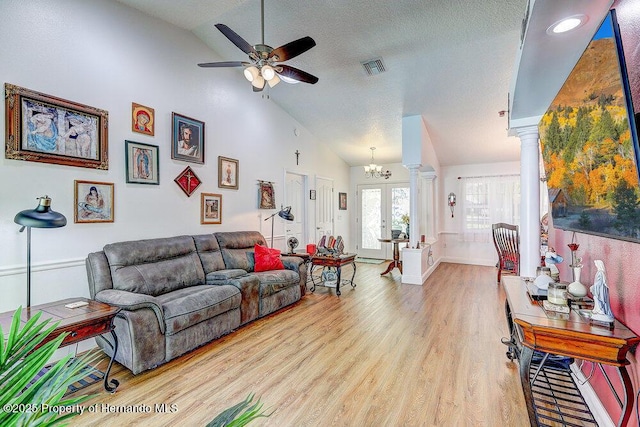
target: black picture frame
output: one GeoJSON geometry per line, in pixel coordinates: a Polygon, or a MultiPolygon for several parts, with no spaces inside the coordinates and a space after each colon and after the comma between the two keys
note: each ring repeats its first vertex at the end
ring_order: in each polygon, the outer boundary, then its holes
{"type": "Polygon", "coordinates": [[[343,192],[340,192],[338,193],[339,197],[339,202],[338,206],[339,210],[347,210],[347,193],[343,192]]]}

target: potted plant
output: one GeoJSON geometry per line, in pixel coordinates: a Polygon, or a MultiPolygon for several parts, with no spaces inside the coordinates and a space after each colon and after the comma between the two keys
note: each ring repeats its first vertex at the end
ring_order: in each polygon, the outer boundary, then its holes
{"type": "Polygon", "coordinates": [[[227,409],[214,418],[206,427],[241,427],[246,425],[257,418],[268,417],[272,414],[266,414],[262,410],[263,404],[261,403],[259,398],[255,403],[251,404],[253,400],[254,394],[252,393],[247,396],[244,401],[237,404],[227,409]]]}
{"type": "Polygon", "coordinates": [[[49,334],[56,328],[57,324],[49,325],[50,320],[39,322],[41,311],[32,317],[20,328],[22,307],[13,316],[12,323],[7,335],[0,329],[0,335],[5,338],[0,340],[0,425],[37,426],[49,426],[58,424],[80,414],[72,409],[93,396],[66,397],[70,385],[85,377],[86,373],[82,372],[88,364],[94,363],[97,357],[96,352],[90,352],[79,358],[74,358],[69,354],[49,367],[40,377],[39,373],[46,367],[55,351],[59,348],[67,334],[65,333],[45,343],[49,334]],[[62,411],[63,406],[68,410],[62,411]]]}

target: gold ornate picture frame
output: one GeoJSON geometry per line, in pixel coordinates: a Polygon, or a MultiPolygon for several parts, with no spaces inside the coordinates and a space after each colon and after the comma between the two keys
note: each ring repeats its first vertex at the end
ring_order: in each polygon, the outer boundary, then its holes
{"type": "Polygon", "coordinates": [[[5,82],[6,137],[5,154],[6,159],[30,161],[108,170],[108,159],[108,112],[103,110],[17,86],[5,82]]]}

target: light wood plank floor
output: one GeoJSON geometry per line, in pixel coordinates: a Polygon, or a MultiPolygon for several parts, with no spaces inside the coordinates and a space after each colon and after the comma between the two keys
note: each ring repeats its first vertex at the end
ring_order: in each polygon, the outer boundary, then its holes
{"type": "Polygon", "coordinates": [[[319,288],[296,305],[246,326],[231,334],[156,369],[136,376],[116,363],[111,375],[122,383],[113,396],[96,384],[85,391],[100,393],[86,405],[98,404],[96,413],[86,413],[73,419],[72,425],[89,426],[117,425],[174,426],[178,425],[203,426],[218,413],[253,392],[275,413],[254,423],[259,426],[527,426],[528,419],[518,375],[517,364],[507,360],[500,338],[508,335],[504,311],[504,293],[496,283],[496,268],[442,263],[423,286],[403,285],[397,270],[386,276],[378,275],[387,266],[358,263],[355,289],[345,286],[341,297],[336,297],[333,289],[319,288]],[[100,404],[118,406],[146,404],[152,408],[151,414],[104,413],[100,404]],[[176,413],[153,413],[154,404],[176,404],[176,413]]]}

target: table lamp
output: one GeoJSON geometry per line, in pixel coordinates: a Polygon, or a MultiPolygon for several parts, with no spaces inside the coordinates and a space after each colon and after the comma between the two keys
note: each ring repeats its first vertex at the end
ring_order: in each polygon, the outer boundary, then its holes
{"type": "Polygon", "coordinates": [[[273,214],[265,219],[265,221],[271,219],[271,248],[273,248],[274,230],[274,217],[277,215],[284,219],[288,221],[292,221],[294,220],[294,216],[291,212],[291,206],[284,208],[283,209],[282,205],[280,211],[273,214]]]}
{"type": "Polygon", "coordinates": [[[38,206],[34,209],[21,211],[14,217],[14,222],[22,226],[19,231],[23,232],[26,227],[27,230],[27,307],[30,307],[31,283],[31,228],[57,228],[65,226],[67,223],[65,216],[52,210],[51,209],[51,200],[47,195],[40,197],[38,206]]]}

